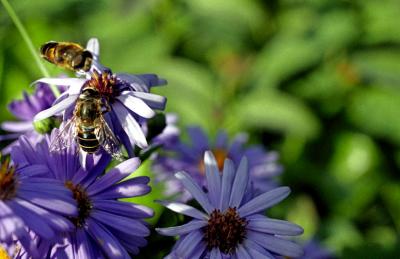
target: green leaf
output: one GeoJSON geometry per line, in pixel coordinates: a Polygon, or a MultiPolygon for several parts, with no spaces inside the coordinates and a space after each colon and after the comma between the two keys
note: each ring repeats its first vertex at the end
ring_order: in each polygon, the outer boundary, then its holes
{"type": "Polygon", "coordinates": [[[351,123],[365,132],[372,135],[386,138],[400,145],[400,117],[398,111],[400,111],[400,92],[396,89],[372,87],[374,88],[361,89],[355,93],[347,110],[348,118],[351,123]]]}
{"type": "Polygon", "coordinates": [[[257,91],[245,96],[238,100],[228,115],[227,124],[235,125],[239,128],[261,128],[268,129],[298,136],[308,139],[315,138],[318,134],[320,129],[320,125],[318,120],[309,108],[299,100],[282,92],[270,91],[257,91]]]}

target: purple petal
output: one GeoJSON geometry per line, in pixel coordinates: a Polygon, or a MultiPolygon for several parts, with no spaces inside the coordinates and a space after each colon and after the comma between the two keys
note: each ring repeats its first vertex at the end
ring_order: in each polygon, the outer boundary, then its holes
{"type": "Polygon", "coordinates": [[[210,253],[210,259],[222,259],[222,255],[219,249],[217,248],[213,248],[210,253]]]}
{"type": "Polygon", "coordinates": [[[91,217],[99,221],[104,225],[109,227],[109,228],[117,230],[127,234],[138,236],[148,236],[150,233],[149,229],[140,222],[140,221],[122,216],[119,216],[115,214],[102,211],[93,210],[91,214],[91,217]]]}
{"type": "Polygon", "coordinates": [[[176,249],[176,252],[179,258],[190,258],[190,256],[193,252],[194,250],[200,248],[197,246],[199,246],[203,238],[203,233],[200,231],[193,231],[184,238],[176,249]]]}
{"type": "Polygon", "coordinates": [[[235,169],[233,163],[230,159],[225,159],[222,177],[221,195],[220,200],[219,208],[223,211],[225,211],[229,206],[229,201],[231,193],[232,184],[235,176],[235,169]]]}
{"type": "Polygon", "coordinates": [[[264,210],[278,203],[284,199],[288,196],[290,192],[290,188],[288,187],[280,187],[267,192],[262,194],[254,198],[239,208],[238,213],[242,216],[240,217],[245,217],[251,214],[255,214],[256,213],[264,210]]]}
{"type": "Polygon", "coordinates": [[[111,211],[116,214],[119,215],[124,216],[128,216],[132,218],[145,218],[152,217],[154,214],[153,210],[145,206],[141,205],[134,204],[129,202],[116,201],[112,200],[94,200],[93,203],[93,207],[98,210],[107,211],[111,211]]]}
{"type": "Polygon", "coordinates": [[[244,259],[252,259],[252,258],[246,250],[241,244],[239,244],[236,249],[236,254],[237,258],[244,259]]]}
{"type": "Polygon", "coordinates": [[[207,196],[206,195],[198,185],[189,175],[184,172],[179,172],[175,174],[175,177],[180,180],[185,187],[192,195],[204,209],[209,215],[214,209],[212,205],[210,203],[207,196]]]}
{"type": "MultiPolygon", "coordinates": [[[[19,204],[21,201],[17,202],[12,202],[8,204],[11,209],[18,215],[19,215],[23,218],[25,223],[27,223],[28,227],[41,237],[47,239],[49,239],[53,237],[55,233],[54,232],[45,221],[46,218],[39,214],[39,215],[34,211],[28,209],[24,207],[19,204]]],[[[41,209],[40,212],[42,211],[41,209]]]]}
{"type": "Polygon", "coordinates": [[[91,243],[90,237],[88,235],[82,228],[77,228],[76,233],[76,243],[78,244],[76,254],[76,258],[96,258],[96,254],[94,250],[94,246],[91,243]]]}
{"type": "Polygon", "coordinates": [[[247,238],[246,238],[243,243],[247,250],[251,255],[258,255],[260,254],[264,256],[256,257],[254,258],[260,258],[275,259],[276,257],[266,250],[261,246],[254,241],[247,238]]]}
{"type": "Polygon", "coordinates": [[[35,204],[43,208],[65,215],[76,215],[77,213],[76,203],[74,199],[65,197],[64,199],[60,199],[59,197],[55,197],[51,196],[47,193],[41,193],[39,189],[37,192],[31,191],[20,191],[18,195],[21,198],[27,201],[35,204]]]}
{"type": "Polygon", "coordinates": [[[209,199],[214,207],[217,208],[219,205],[221,193],[221,178],[219,172],[217,163],[214,156],[212,152],[208,151],[206,151],[204,155],[205,170],[206,172],[207,185],[209,193],[208,192],[209,199]]]}
{"type": "Polygon", "coordinates": [[[227,133],[224,131],[219,131],[217,135],[215,143],[215,147],[218,149],[224,149],[224,151],[227,147],[228,139],[227,133]]]}
{"type": "Polygon", "coordinates": [[[34,117],[34,121],[39,121],[47,118],[57,114],[63,111],[70,106],[75,103],[78,97],[78,95],[70,95],[62,101],[56,104],[48,109],[44,110],[40,112],[34,117]]]}
{"type": "Polygon", "coordinates": [[[156,228],[156,231],[162,235],[171,236],[183,235],[191,232],[200,228],[207,226],[207,221],[192,220],[192,221],[180,226],[164,228],[156,228]]]}
{"type": "Polygon", "coordinates": [[[171,210],[178,213],[188,216],[198,219],[203,220],[208,219],[208,216],[202,212],[198,210],[197,209],[185,204],[176,202],[158,201],[158,203],[159,203],[171,210]]]}
{"type": "Polygon", "coordinates": [[[96,195],[93,199],[101,200],[102,199],[111,199],[128,198],[132,197],[141,196],[151,191],[151,187],[147,185],[149,178],[144,176],[138,177],[127,180],[117,185],[113,186],[102,192],[96,195]]]}
{"type": "Polygon", "coordinates": [[[122,127],[128,136],[132,146],[136,145],[143,149],[147,147],[148,146],[146,138],[140,126],[133,116],[129,113],[127,109],[123,107],[123,105],[118,102],[113,103],[113,108],[115,111],[115,113],[122,127]]]}
{"type": "MultiPolygon", "coordinates": [[[[57,214],[52,213],[34,204],[24,200],[20,199],[15,199],[15,203],[27,210],[33,212],[33,213],[29,213],[22,216],[21,216],[26,222],[26,220],[30,220],[31,215],[34,213],[38,215],[39,216],[51,227],[56,230],[61,231],[65,231],[69,230],[73,228],[71,221],[57,214]]],[[[29,227],[32,228],[32,225],[29,224],[29,227]]],[[[76,208],[75,211],[73,212],[76,212],[76,208]]]]}
{"type": "Polygon", "coordinates": [[[256,231],[271,234],[278,235],[291,236],[300,235],[305,231],[301,227],[295,224],[283,220],[271,219],[261,215],[255,215],[247,218],[248,222],[247,228],[256,231]]]}
{"type": "Polygon", "coordinates": [[[248,232],[247,230],[247,238],[252,240],[254,241],[261,246],[268,250],[280,255],[292,257],[298,257],[303,255],[303,251],[300,245],[297,244],[293,242],[276,237],[258,232],[253,231],[249,230],[248,232]]]}
{"type": "Polygon", "coordinates": [[[119,164],[90,186],[87,189],[88,194],[91,196],[96,194],[106,189],[112,185],[119,182],[120,181],[131,174],[137,169],[140,164],[140,160],[137,158],[131,158],[119,164]]]}
{"type": "Polygon", "coordinates": [[[136,97],[129,95],[121,95],[117,97],[118,100],[122,102],[122,104],[133,112],[140,116],[144,118],[150,118],[154,117],[155,113],[144,101],[136,97]]]}
{"type": "Polygon", "coordinates": [[[198,151],[202,153],[200,154],[203,155],[203,151],[204,152],[209,149],[209,143],[208,138],[204,131],[199,127],[188,127],[187,131],[190,138],[191,139],[193,148],[198,151]]]}
{"type": "Polygon", "coordinates": [[[23,229],[25,225],[21,218],[17,217],[16,213],[13,211],[11,209],[7,204],[2,201],[0,201],[0,240],[6,240],[10,238],[11,238],[12,234],[19,235],[23,229]]]}
{"type": "Polygon", "coordinates": [[[97,241],[98,244],[102,247],[103,251],[107,254],[109,258],[117,259],[120,258],[125,259],[129,259],[130,257],[126,251],[121,245],[117,239],[103,226],[102,225],[97,223],[93,220],[89,218],[87,221],[88,229],[89,232],[93,239],[97,241]]]}
{"type": "Polygon", "coordinates": [[[240,205],[247,187],[248,183],[248,161],[246,157],[243,157],[239,165],[233,184],[229,203],[229,206],[238,208],[240,205]]]}
{"type": "Polygon", "coordinates": [[[116,75],[118,79],[125,82],[126,83],[130,84],[133,89],[138,92],[149,92],[149,85],[146,84],[141,78],[136,75],[120,73],[117,73],[116,75]]]}

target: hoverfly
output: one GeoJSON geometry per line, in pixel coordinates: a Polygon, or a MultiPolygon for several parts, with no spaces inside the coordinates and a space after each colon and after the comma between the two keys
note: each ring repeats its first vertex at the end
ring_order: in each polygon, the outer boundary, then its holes
{"type": "Polygon", "coordinates": [[[102,78],[100,74],[96,73],[93,73],[92,78],[85,83],[77,100],[72,116],[62,127],[60,131],[51,144],[50,151],[61,150],[70,146],[72,141],[76,141],[81,150],[90,154],[97,152],[101,147],[108,153],[118,160],[122,160],[122,154],[120,148],[120,143],[108,125],[103,116],[104,113],[108,112],[110,108],[107,101],[103,100],[101,93],[99,90],[102,78]]]}
{"type": "Polygon", "coordinates": [[[60,67],[71,70],[77,72],[82,71],[86,72],[90,70],[92,64],[93,56],[91,52],[85,49],[77,43],[65,42],[59,42],[51,41],[42,45],[40,49],[41,57],[50,62],[60,67]]]}

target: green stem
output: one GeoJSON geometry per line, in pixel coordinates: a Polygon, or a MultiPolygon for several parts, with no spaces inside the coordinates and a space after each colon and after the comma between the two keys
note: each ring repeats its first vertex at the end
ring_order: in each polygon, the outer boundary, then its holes
{"type": "MultiPolygon", "coordinates": [[[[1,1],[3,5],[13,22],[17,28],[27,46],[33,57],[36,63],[44,76],[45,77],[50,77],[50,75],[48,71],[41,61],[40,57],[37,55],[37,51],[34,46],[28,34],[20,20],[16,14],[14,10],[9,3],[8,0],[1,0],[1,1]]],[[[50,85],[50,87],[54,95],[57,97],[61,94],[60,93],[58,89],[55,85],[50,85]]]]}

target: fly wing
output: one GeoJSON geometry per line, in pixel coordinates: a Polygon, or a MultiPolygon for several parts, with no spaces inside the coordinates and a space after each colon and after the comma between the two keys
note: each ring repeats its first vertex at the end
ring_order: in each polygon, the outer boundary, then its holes
{"type": "Polygon", "coordinates": [[[60,129],[58,135],[51,141],[50,146],[50,152],[59,151],[70,147],[75,140],[76,138],[76,118],[74,115],[70,120],[65,123],[60,129]]]}
{"type": "Polygon", "coordinates": [[[114,158],[121,161],[123,157],[120,147],[120,143],[104,119],[102,115],[98,119],[95,132],[96,137],[100,144],[107,153],[108,153],[114,158]]]}

